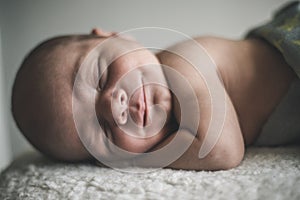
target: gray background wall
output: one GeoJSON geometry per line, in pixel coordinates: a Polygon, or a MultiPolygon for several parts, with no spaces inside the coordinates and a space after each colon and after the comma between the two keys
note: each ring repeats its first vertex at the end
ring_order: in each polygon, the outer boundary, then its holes
{"type": "MultiPolygon", "coordinates": [[[[137,27],[152,26],[164,27],[180,31],[191,36],[209,34],[231,38],[241,38],[249,28],[262,22],[270,18],[273,11],[286,1],[282,0],[231,0],[223,1],[219,0],[201,1],[154,0],[150,1],[133,0],[129,1],[108,1],[101,0],[97,1],[93,0],[88,1],[76,0],[54,0],[50,1],[44,0],[24,0],[20,1],[14,0],[0,0],[0,67],[0,169],[4,167],[12,160],[24,152],[32,149],[19,132],[16,127],[9,112],[10,108],[10,103],[11,89],[16,72],[22,60],[29,50],[46,38],[61,34],[80,33],[87,33],[94,27],[100,27],[107,30],[121,31],[137,27]]],[[[174,39],[166,37],[164,41],[166,45],[170,44],[174,39]]],[[[146,41],[151,38],[143,38],[146,41]]]]}

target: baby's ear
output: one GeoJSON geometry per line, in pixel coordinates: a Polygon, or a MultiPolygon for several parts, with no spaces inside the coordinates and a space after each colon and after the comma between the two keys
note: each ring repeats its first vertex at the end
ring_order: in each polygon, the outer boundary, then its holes
{"type": "Polygon", "coordinates": [[[95,35],[102,37],[109,37],[114,36],[118,33],[114,32],[105,31],[103,30],[98,28],[94,28],[94,30],[93,28],[90,34],[95,35]]]}
{"type": "Polygon", "coordinates": [[[95,35],[102,37],[108,37],[115,36],[128,40],[135,41],[137,40],[133,37],[129,35],[121,33],[115,32],[113,32],[105,31],[99,28],[96,28],[92,29],[92,30],[90,34],[95,35]]]}

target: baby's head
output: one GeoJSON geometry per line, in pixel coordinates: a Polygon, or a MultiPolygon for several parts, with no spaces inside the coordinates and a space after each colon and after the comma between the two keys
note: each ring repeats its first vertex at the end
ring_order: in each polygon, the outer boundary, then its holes
{"type": "MultiPolygon", "coordinates": [[[[118,37],[113,33],[107,33],[96,30],[90,35],[75,35],[58,37],[45,41],[34,49],[24,60],[16,76],[12,96],[12,113],[20,130],[33,146],[48,156],[63,160],[74,161],[88,159],[92,157],[80,139],[74,122],[72,106],[73,88],[76,76],[83,61],[90,51],[99,44],[111,37],[118,37]]],[[[142,81],[149,80],[154,77],[162,82],[166,82],[163,72],[155,55],[146,49],[141,48],[136,51],[130,52],[117,58],[106,68],[99,66],[99,70],[90,70],[95,72],[102,71],[96,74],[99,84],[93,88],[81,88],[85,98],[95,98],[95,110],[101,129],[98,133],[102,137],[107,137],[116,145],[129,152],[144,152],[148,150],[164,138],[170,127],[168,125],[171,118],[171,92],[165,87],[158,84],[152,84],[144,85],[142,81]],[[139,126],[147,126],[150,121],[155,118],[155,114],[150,112],[150,107],[155,104],[159,104],[167,113],[167,123],[157,135],[145,138],[135,137],[135,130],[129,130],[130,134],[124,131],[130,117],[139,126]],[[118,82],[124,75],[131,71],[135,74],[131,80],[118,82]],[[129,91],[129,85],[143,85],[135,91],[129,91]],[[139,67],[151,64],[153,67],[139,67]]],[[[132,43],[139,45],[136,41],[119,38],[121,42],[120,48],[124,48],[124,45],[132,43]]],[[[103,140],[99,140],[100,150],[106,148],[103,140]]],[[[116,45],[106,51],[119,51],[116,45]]],[[[77,121],[77,127],[83,127],[87,125],[77,121]]],[[[86,131],[86,138],[95,137],[86,131]]],[[[96,75],[94,74],[86,74],[87,79],[96,75]]],[[[99,56],[94,58],[99,61],[99,56]]]]}

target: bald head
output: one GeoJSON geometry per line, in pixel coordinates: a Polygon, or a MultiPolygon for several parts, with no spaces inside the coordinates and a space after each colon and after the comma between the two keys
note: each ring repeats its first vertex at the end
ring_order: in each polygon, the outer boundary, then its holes
{"type": "Polygon", "coordinates": [[[33,146],[45,154],[58,159],[74,161],[90,158],[90,156],[83,146],[78,136],[73,119],[72,110],[72,89],[76,72],[82,59],[90,49],[96,45],[99,37],[91,35],[85,35],[83,36],[66,36],[54,38],[46,41],[35,48],[24,60],[16,76],[13,88],[12,97],[12,112],[15,120],[20,130],[33,146]]]}

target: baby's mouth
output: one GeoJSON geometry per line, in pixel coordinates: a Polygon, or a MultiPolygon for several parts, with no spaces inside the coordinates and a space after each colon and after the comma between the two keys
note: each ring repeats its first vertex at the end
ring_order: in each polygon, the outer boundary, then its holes
{"type": "Polygon", "coordinates": [[[129,109],[130,115],[131,115],[133,120],[138,126],[143,127],[147,125],[148,119],[148,110],[147,105],[146,94],[144,86],[141,86],[132,96],[130,99],[129,104],[129,109]]]}
{"type": "Polygon", "coordinates": [[[148,111],[147,98],[144,85],[143,84],[143,89],[144,103],[144,110],[143,123],[144,128],[148,123],[147,124],[148,120],[148,111]]]}

